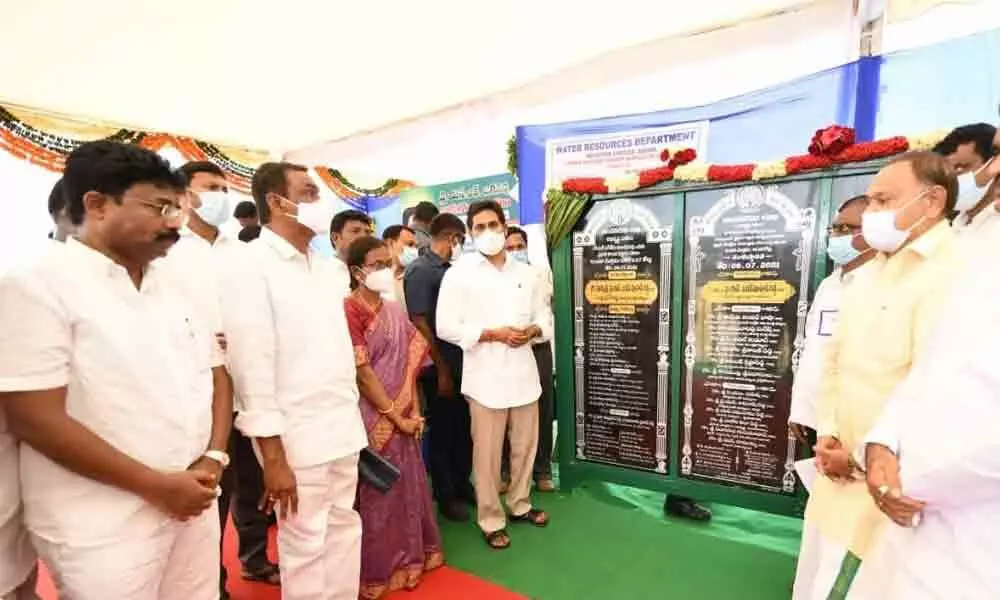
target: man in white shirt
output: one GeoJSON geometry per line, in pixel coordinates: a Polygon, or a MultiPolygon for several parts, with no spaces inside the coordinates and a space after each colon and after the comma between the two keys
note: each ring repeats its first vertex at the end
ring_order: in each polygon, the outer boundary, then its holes
{"type": "Polygon", "coordinates": [[[1000,173],[1000,161],[993,160],[997,153],[1000,137],[996,127],[985,123],[979,123],[960,126],[956,128],[934,147],[934,152],[944,156],[955,169],[958,176],[959,187],[953,224],[956,231],[964,234],[973,233],[981,229],[985,223],[999,213],[992,203],[993,194],[987,190],[1000,173]]]}
{"type": "Polygon", "coordinates": [[[855,277],[856,271],[868,263],[877,253],[865,241],[861,231],[862,216],[868,204],[867,196],[861,195],[849,199],[841,204],[828,233],[828,256],[835,266],[835,270],[818,287],[806,319],[806,336],[805,343],[793,384],[789,425],[791,431],[799,441],[811,448],[815,443],[816,415],[816,404],[823,372],[826,347],[833,334],[843,292],[855,277]]]}
{"type": "Polygon", "coordinates": [[[407,267],[415,261],[419,255],[414,230],[404,225],[392,225],[383,230],[382,239],[388,244],[393,263],[393,273],[395,278],[394,299],[406,309],[404,281],[404,275],[407,267]]]}
{"type": "Polygon", "coordinates": [[[164,255],[179,237],[184,183],[162,157],[135,146],[102,141],[83,144],[67,157],[63,184],[73,222],[80,225],[79,234],[28,269],[0,280],[0,398],[12,434],[21,440],[21,481],[26,523],[35,546],[54,576],[60,597],[76,600],[212,600],[218,597],[219,526],[214,507],[219,477],[207,465],[225,445],[225,438],[213,439],[213,378],[222,368],[213,355],[216,342],[175,288],[175,282],[151,260],[164,255]]]}
{"type": "MultiPolygon", "coordinates": [[[[346,291],[350,289],[351,277],[345,263],[347,249],[354,240],[363,237],[372,235],[373,222],[370,216],[358,210],[349,209],[339,212],[332,217],[329,226],[329,238],[335,260],[331,263],[337,270],[338,285],[342,285],[346,291]]],[[[316,248],[315,244],[311,247],[316,248]]]]}
{"type": "Polygon", "coordinates": [[[994,224],[992,233],[977,240],[975,247],[964,247],[965,268],[953,285],[942,322],[907,377],[894,391],[882,416],[866,437],[866,467],[869,492],[883,514],[894,522],[876,542],[852,588],[878,600],[1000,599],[1000,571],[995,567],[1000,548],[1000,442],[996,432],[1000,416],[1000,374],[995,363],[1000,352],[1000,315],[994,306],[1000,290],[1000,272],[995,261],[1000,249],[1000,229],[994,224]]]}
{"type": "Polygon", "coordinates": [[[340,279],[333,260],[316,254],[308,245],[315,235],[325,233],[331,221],[332,205],[320,199],[318,188],[304,167],[288,163],[265,163],[256,171],[251,188],[264,227],[259,238],[247,244],[228,268],[221,287],[226,310],[224,317],[230,367],[241,408],[235,424],[256,442],[264,472],[266,511],[277,510],[279,517],[278,545],[283,599],[290,600],[357,600],[360,583],[361,520],[354,508],[360,450],[368,444],[360,413],[354,356],[342,302],[349,289],[340,279]]]}
{"type": "MultiPolygon", "coordinates": [[[[231,210],[226,179],[222,170],[210,161],[188,162],[179,169],[187,181],[189,209],[186,227],[182,228],[180,238],[162,262],[174,273],[180,290],[197,311],[219,343],[219,361],[223,360],[226,344],[223,328],[219,277],[226,267],[227,256],[242,244],[220,228],[230,219],[231,210]]],[[[218,505],[221,529],[225,528],[230,511],[238,536],[238,552],[244,578],[277,585],[279,581],[278,569],[267,557],[269,518],[257,508],[263,492],[262,474],[249,440],[231,425],[234,417],[232,401],[216,406],[215,423],[220,427],[226,424],[229,432],[228,454],[220,457],[230,465],[221,474],[221,494],[218,505]]],[[[220,596],[228,598],[226,588],[228,576],[224,566],[220,564],[220,596]]],[[[225,386],[231,398],[232,385],[228,375],[216,382],[216,386],[225,386]]]]}
{"type": "Polygon", "coordinates": [[[510,539],[506,531],[506,517],[498,492],[505,434],[509,433],[511,452],[511,483],[506,498],[512,521],[543,527],[548,524],[548,515],[532,506],[530,496],[531,480],[538,435],[538,401],[541,391],[537,368],[531,346],[533,340],[551,338],[551,324],[544,290],[534,269],[508,257],[504,249],[506,225],[502,208],[494,201],[479,201],[470,206],[467,220],[478,254],[448,270],[442,281],[436,316],[437,330],[441,338],[460,347],[464,353],[461,390],[468,402],[471,415],[473,446],[473,474],[477,503],[477,521],[491,549],[509,548],[510,539]]]}

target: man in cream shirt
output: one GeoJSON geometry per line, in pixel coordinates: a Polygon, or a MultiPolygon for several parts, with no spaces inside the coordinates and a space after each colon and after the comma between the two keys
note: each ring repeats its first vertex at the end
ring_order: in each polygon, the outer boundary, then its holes
{"type": "Polygon", "coordinates": [[[213,378],[222,367],[212,356],[215,340],[181,296],[167,273],[150,262],[175,244],[183,214],[180,204],[185,185],[160,156],[135,146],[102,141],[83,144],[68,156],[63,180],[71,217],[80,233],[30,267],[0,280],[0,399],[11,432],[21,440],[21,481],[26,523],[35,546],[54,577],[60,597],[81,600],[213,600],[218,597],[219,525],[214,509],[219,477],[204,465],[224,446],[229,430],[213,427],[213,378]]]}
{"type": "Polygon", "coordinates": [[[865,242],[861,231],[862,217],[868,203],[866,196],[862,195],[847,200],[839,208],[833,223],[829,229],[827,254],[836,267],[832,274],[823,280],[817,290],[806,319],[806,341],[793,384],[789,426],[800,443],[806,443],[810,435],[806,430],[816,430],[816,403],[823,371],[826,347],[833,335],[843,293],[855,278],[859,269],[866,265],[875,255],[875,251],[865,242]]]}
{"type": "Polygon", "coordinates": [[[551,323],[546,295],[534,268],[508,257],[504,249],[506,225],[502,208],[494,201],[475,202],[469,209],[467,220],[478,253],[458,263],[448,270],[442,282],[436,313],[437,332],[441,338],[463,349],[462,392],[469,404],[472,424],[473,450],[473,478],[476,491],[478,524],[491,548],[502,549],[511,545],[505,526],[507,520],[497,490],[501,477],[501,461],[505,434],[509,432],[511,452],[511,484],[506,497],[512,521],[542,527],[548,524],[548,515],[532,507],[529,495],[538,434],[538,400],[541,393],[537,368],[531,346],[533,340],[551,338],[551,323]]]}
{"type": "Polygon", "coordinates": [[[807,506],[794,593],[795,600],[825,600],[843,566],[856,567],[858,560],[844,560],[849,555],[863,561],[870,535],[884,523],[868,495],[861,470],[852,456],[879,415],[893,388],[905,378],[915,357],[924,349],[929,331],[936,324],[954,267],[953,234],[945,217],[954,207],[957,184],[953,170],[940,155],[918,151],[896,158],[878,173],[868,191],[869,205],[862,219],[862,232],[867,243],[880,252],[844,295],[836,332],[827,350],[817,412],[816,464],[822,476],[815,481],[807,506]]]}
{"type": "Polygon", "coordinates": [[[333,206],[319,198],[319,190],[305,167],[286,163],[267,163],[259,167],[252,182],[253,194],[264,227],[259,238],[246,245],[227,269],[221,283],[230,368],[242,406],[235,424],[256,442],[263,468],[266,493],[265,508],[279,513],[278,545],[283,599],[290,600],[357,600],[360,582],[361,519],[354,509],[360,450],[367,446],[367,436],[361,419],[353,349],[342,304],[348,290],[332,260],[309,249],[310,239],[329,228],[333,206]]]}

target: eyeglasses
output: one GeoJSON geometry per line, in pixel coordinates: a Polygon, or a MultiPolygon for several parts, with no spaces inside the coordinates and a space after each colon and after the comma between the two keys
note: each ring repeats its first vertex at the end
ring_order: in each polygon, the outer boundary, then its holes
{"type": "Polygon", "coordinates": [[[170,220],[176,219],[182,216],[184,212],[180,206],[168,203],[162,204],[140,201],[139,204],[155,210],[165,219],[170,220]]]}
{"type": "Polygon", "coordinates": [[[390,268],[392,267],[392,261],[390,260],[388,261],[381,261],[369,264],[362,265],[364,268],[373,271],[390,268]]]}
{"type": "Polygon", "coordinates": [[[861,229],[859,226],[845,224],[833,224],[828,227],[828,235],[834,236],[851,235],[858,233],[861,229]]]}

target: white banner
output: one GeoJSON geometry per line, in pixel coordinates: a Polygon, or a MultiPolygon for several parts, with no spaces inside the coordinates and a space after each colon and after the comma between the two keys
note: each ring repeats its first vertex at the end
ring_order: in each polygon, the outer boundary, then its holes
{"type": "Polygon", "coordinates": [[[694,148],[700,158],[706,156],[709,121],[701,121],[668,126],[591,135],[584,135],[550,140],[546,141],[546,189],[553,187],[563,180],[573,177],[598,177],[635,172],[664,165],[659,155],[666,147],[674,151],[686,148],[694,148]]]}

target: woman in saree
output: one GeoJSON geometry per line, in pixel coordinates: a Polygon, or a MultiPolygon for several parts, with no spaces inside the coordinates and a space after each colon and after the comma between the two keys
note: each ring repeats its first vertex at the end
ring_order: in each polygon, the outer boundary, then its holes
{"type": "Polygon", "coordinates": [[[397,467],[402,475],[387,493],[381,493],[364,482],[359,482],[358,509],[363,522],[361,585],[361,599],[380,599],[394,590],[415,588],[423,573],[444,564],[440,538],[419,445],[424,423],[416,393],[416,376],[428,352],[427,343],[411,323],[399,303],[384,298],[393,294],[394,282],[391,256],[385,243],[372,236],[357,239],[349,248],[346,261],[351,274],[352,293],[343,301],[354,348],[363,419],[368,433],[370,448],[397,467]]]}

